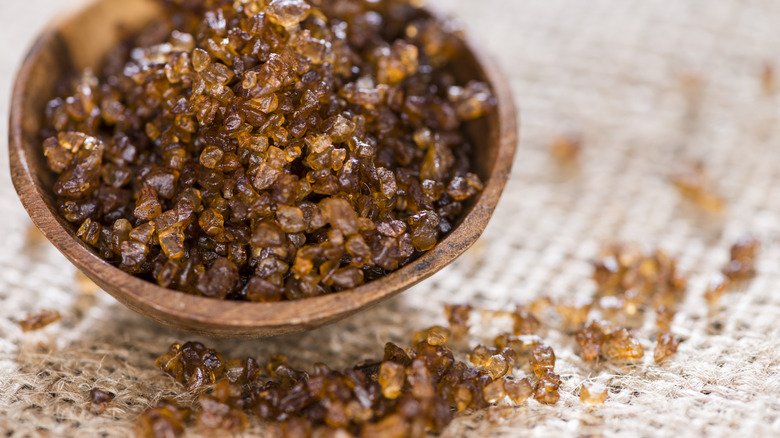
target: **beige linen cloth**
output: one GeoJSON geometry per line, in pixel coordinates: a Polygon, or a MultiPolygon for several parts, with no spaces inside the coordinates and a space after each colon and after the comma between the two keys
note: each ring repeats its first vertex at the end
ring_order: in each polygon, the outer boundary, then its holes
{"type": "MultiPolygon", "coordinates": [[[[502,404],[487,411],[459,414],[443,435],[452,437],[515,436],[768,436],[780,434],[780,162],[780,96],[765,92],[761,77],[766,65],[780,69],[780,2],[767,0],[439,0],[434,3],[460,18],[470,33],[497,57],[511,83],[521,115],[521,139],[512,177],[488,229],[478,244],[450,267],[393,300],[344,321],[312,332],[255,341],[203,341],[231,356],[253,355],[261,360],[282,351],[299,367],[321,360],[337,368],[380,355],[385,341],[406,344],[415,330],[444,321],[440,304],[467,301],[484,308],[505,309],[540,296],[587,297],[594,292],[590,263],[602,244],[614,241],[636,241],[649,250],[658,247],[677,257],[690,280],[686,298],[671,328],[683,341],[677,354],[659,366],[653,362],[653,315],[636,329],[647,352],[644,359],[632,366],[582,362],[571,335],[546,325],[542,334],[555,349],[563,382],[561,402],[551,407],[531,401],[518,407],[502,404]],[[763,244],[756,278],[709,308],[702,297],[708,275],[717,271],[728,258],[728,247],[744,232],[753,232],[763,244]],[[668,179],[678,168],[702,160],[727,204],[722,214],[706,213],[681,198],[668,179]],[[578,165],[562,166],[548,152],[553,137],[569,131],[581,132],[584,142],[578,165]],[[605,405],[591,408],[580,403],[577,389],[586,378],[606,384],[610,395],[605,405]]],[[[199,338],[160,327],[123,307],[102,291],[87,294],[76,282],[75,269],[49,244],[28,231],[30,223],[11,186],[5,148],[0,159],[0,430],[6,436],[128,436],[136,417],[161,397],[178,396],[185,404],[192,398],[154,367],[153,360],[173,342],[199,338]],[[21,316],[45,308],[61,308],[64,319],[40,331],[23,334],[16,323],[21,316]],[[106,413],[90,413],[87,393],[95,387],[117,394],[106,413]]],[[[36,32],[70,0],[0,0],[0,101],[1,138],[7,138],[7,108],[13,75],[36,32]]],[[[498,328],[476,323],[472,344],[495,334],[498,328]]],[[[263,426],[255,423],[245,436],[262,436],[263,426]]]]}

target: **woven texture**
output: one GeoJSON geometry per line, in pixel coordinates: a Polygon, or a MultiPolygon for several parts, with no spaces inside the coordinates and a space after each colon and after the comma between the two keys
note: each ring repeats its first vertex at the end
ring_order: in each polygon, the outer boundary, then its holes
{"type": "MultiPolygon", "coordinates": [[[[467,301],[484,308],[507,309],[545,294],[554,297],[589,296],[594,292],[590,262],[603,244],[615,241],[637,242],[648,249],[659,247],[676,256],[689,278],[688,292],[671,328],[683,341],[677,354],[659,366],[652,362],[652,314],[636,328],[648,354],[635,366],[583,362],[571,336],[549,326],[541,333],[558,355],[557,371],[564,377],[561,401],[553,407],[531,401],[520,407],[501,405],[486,411],[458,415],[443,436],[548,436],[554,433],[588,436],[766,436],[780,434],[780,267],[779,97],[762,91],[761,72],[765,65],[779,65],[780,2],[753,0],[624,1],[620,0],[439,0],[434,3],[464,20],[466,29],[494,53],[510,81],[521,113],[521,140],[512,177],[483,239],[453,265],[399,297],[342,322],[309,333],[252,341],[209,341],[157,326],[123,307],[100,290],[91,295],[78,286],[74,268],[47,242],[29,231],[30,223],[11,186],[6,152],[0,154],[0,399],[0,431],[9,436],[128,436],[135,418],[162,396],[191,397],[154,367],[153,360],[173,342],[197,338],[231,356],[253,355],[261,360],[282,351],[299,367],[319,361],[338,367],[380,355],[385,341],[406,344],[414,330],[444,321],[440,304],[467,301]],[[727,262],[730,243],[745,232],[753,232],[763,244],[756,278],[709,308],[702,297],[707,277],[727,262]],[[727,203],[721,214],[706,213],[681,199],[668,178],[680,165],[702,160],[727,203]],[[573,129],[583,134],[583,150],[577,165],[563,166],[550,156],[548,145],[556,135],[573,129]],[[41,308],[62,308],[63,320],[40,331],[23,334],[15,321],[41,308]],[[576,391],[586,378],[604,383],[611,389],[607,404],[592,409],[580,403],[576,391]],[[94,386],[117,395],[105,414],[90,413],[87,393],[94,386]]],[[[7,103],[13,75],[36,31],[69,2],[62,0],[1,1],[0,137],[7,138],[7,103]]],[[[490,338],[498,328],[475,324],[473,341],[490,338]]],[[[262,435],[262,425],[254,424],[246,436],[262,435]]]]}

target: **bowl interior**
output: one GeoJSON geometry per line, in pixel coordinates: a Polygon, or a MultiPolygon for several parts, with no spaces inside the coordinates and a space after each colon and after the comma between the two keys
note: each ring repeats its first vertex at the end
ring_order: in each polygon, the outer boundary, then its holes
{"type": "Polygon", "coordinates": [[[89,67],[97,71],[106,52],[127,33],[138,29],[161,12],[156,2],[149,0],[99,0],[44,31],[30,51],[17,77],[11,110],[10,147],[12,179],[22,201],[34,222],[65,256],[101,287],[129,307],[167,325],[211,336],[228,337],[264,336],[309,329],[346,316],[366,306],[383,300],[415,284],[450,263],[473,243],[485,227],[507,179],[517,141],[514,109],[511,96],[503,79],[493,66],[469,44],[453,67],[459,80],[475,79],[491,83],[500,108],[489,116],[467,124],[466,128],[473,144],[475,170],[485,183],[484,192],[468,206],[459,224],[435,248],[408,265],[384,277],[351,290],[298,301],[274,303],[252,303],[215,300],[165,289],[121,271],[103,260],[76,237],[74,226],[63,219],[57,211],[52,190],[54,175],[47,170],[39,133],[44,121],[44,110],[48,101],[57,95],[57,88],[61,78],[89,67]]]}

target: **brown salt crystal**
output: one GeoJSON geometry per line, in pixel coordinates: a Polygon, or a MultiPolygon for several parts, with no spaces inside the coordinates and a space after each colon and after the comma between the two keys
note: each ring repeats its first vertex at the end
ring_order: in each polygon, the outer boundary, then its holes
{"type": "Polygon", "coordinates": [[[760,247],[760,243],[753,235],[743,235],[734,243],[730,249],[730,256],[732,260],[754,259],[758,254],[760,247]]]}
{"type": "Polygon", "coordinates": [[[247,284],[245,292],[248,300],[255,302],[276,302],[282,300],[284,293],[284,288],[273,283],[265,279],[258,277],[252,277],[247,284]]]}
{"type": "Polygon", "coordinates": [[[150,243],[155,231],[155,227],[153,222],[146,222],[132,229],[129,234],[128,237],[140,243],[146,244],[150,243]]]}
{"type": "Polygon", "coordinates": [[[502,349],[509,348],[519,355],[530,355],[534,349],[543,344],[542,338],[537,335],[524,335],[516,336],[506,333],[498,335],[495,340],[496,347],[502,349]]]}
{"type": "Polygon", "coordinates": [[[109,403],[113,400],[114,396],[97,388],[90,389],[89,397],[91,404],[91,408],[93,412],[100,413],[104,412],[107,408],[109,403]]]}
{"type": "Polygon", "coordinates": [[[408,221],[411,229],[412,243],[416,251],[428,251],[434,247],[438,239],[439,227],[441,219],[439,215],[433,211],[424,211],[409,217],[408,221]]]}
{"type": "Polygon", "coordinates": [[[268,5],[266,12],[266,16],[272,23],[287,27],[296,25],[305,19],[309,13],[312,7],[304,0],[272,0],[268,5]]]}
{"type": "Polygon", "coordinates": [[[406,371],[406,379],[407,383],[410,387],[411,395],[419,399],[424,399],[432,397],[435,395],[435,389],[434,382],[423,360],[419,359],[415,359],[406,371]]]}
{"type": "Polygon", "coordinates": [[[575,160],[579,155],[582,148],[582,138],[580,134],[576,133],[570,133],[556,136],[551,143],[549,149],[552,156],[557,160],[561,162],[566,162],[575,160]]]}
{"type": "Polygon", "coordinates": [[[230,261],[226,258],[219,256],[208,269],[198,277],[197,291],[204,296],[223,298],[228,294],[236,290],[239,285],[239,279],[238,268],[230,261]]]}
{"type": "Polygon", "coordinates": [[[473,364],[477,366],[483,366],[489,360],[491,356],[498,351],[494,349],[491,349],[481,344],[476,346],[468,356],[468,360],[473,364]]]}
{"type": "Polygon", "coordinates": [[[276,211],[277,221],[283,232],[290,233],[296,233],[304,231],[306,228],[306,224],[303,212],[300,208],[296,207],[283,206],[279,206],[276,211]]]}
{"type": "Polygon", "coordinates": [[[580,346],[581,346],[583,359],[590,361],[596,359],[602,355],[602,344],[605,338],[605,334],[601,323],[597,321],[592,321],[576,331],[575,335],[575,339],[580,346]]]}
{"type": "Polygon", "coordinates": [[[453,397],[456,410],[460,412],[470,407],[473,401],[473,394],[469,387],[462,383],[455,386],[453,397]]]}
{"type": "Polygon", "coordinates": [[[281,424],[279,435],[285,438],[308,438],[312,436],[312,425],[308,420],[301,418],[294,417],[281,424]]]}
{"type": "Polygon", "coordinates": [[[461,337],[466,335],[469,330],[469,318],[471,314],[472,307],[468,304],[450,304],[445,306],[444,307],[444,312],[447,317],[447,321],[449,322],[450,330],[455,337],[461,337]]]}
{"type": "Polygon", "coordinates": [[[391,415],[376,423],[370,423],[365,425],[360,436],[363,438],[402,438],[407,437],[407,423],[401,416],[396,414],[397,415],[391,415]]]}
{"type": "Polygon", "coordinates": [[[508,372],[512,371],[516,363],[517,363],[518,355],[512,348],[506,347],[501,350],[500,355],[504,357],[507,362],[508,372]]]}
{"type": "Polygon", "coordinates": [[[406,352],[400,347],[390,342],[388,342],[385,346],[383,362],[391,361],[397,363],[406,367],[407,366],[411,365],[412,360],[406,352]]]}
{"type": "Polygon", "coordinates": [[[447,194],[457,201],[463,201],[473,196],[481,190],[482,184],[474,174],[468,174],[470,175],[457,176],[452,179],[446,189],[447,194]],[[469,177],[472,178],[470,181],[469,177]]]}
{"type": "Polygon", "coordinates": [[[558,303],[555,305],[555,309],[561,316],[567,324],[574,326],[580,326],[586,322],[588,318],[588,316],[593,304],[591,300],[573,303],[558,303]]]}
{"type": "Polygon", "coordinates": [[[146,411],[140,416],[136,423],[135,431],[138,436],[149,438],[159,438],[180,437],[184,432],[184,423],[190,416],[190,409],[182,408],[174,399],[165,399],[158,402],[157,406],[146,411]]]}
{"type": "Polygon", "coordinates": [[[594,405],[604,403],[608,395],[607,388],[603,385],[595,382],[587,381],[582,383],[580,390],[580,398],[583,403],[594,405]]]}
{"type": "Polygon", "coordinates": [[[128,241],[121,242],[120,247],[120,255],[121,259],[120,268],[129,272],[133,272],[141,269],[142,265],[146,260],[149,253],[149,249],[145,244],[135,241],[128,241]]]}
{"type": "Polygon", "coordinates": [[[42,310],[37,313],[28,315],[25,319],[18,322],[23,332],[27,332],[40,329],[61,319],[61,316],[59,312],[55,310],[42,310]]]}
{"type": "Polygon", "coordinates": [[[450,349],[444,346],[435,346],[424,342],[416,345],[412,352],[416,359],[422,360],[434,378],[438,378],[450,371],[451,367],[455,364],[454,355],[450,349]]]}
{"type": "Polygon", "coordinates": [[[531,335],[536,333],[540,326],[539,322],[531,312],[522,308],[518,308],[516,312],[512,314],[514,322],[514,329],[515,335],[531,335]]]}
{"type": "Polygon", "coordinates": [[[656,326],[661,330],[667,331],[669,330],[674,317],[675,313],[671,308],[664,305],[660,305],[656,310],[656,326]]]}
{"type": "Polygon", "coordinates": [[[500,379],[499,380],[495,380],[488,384],[483,388],[483,397],[486,403],[497,403],[502,400],[506,397],[507,393],[504,385],[505,381],[500,379]]]}
{"type": "Polygon", "coordinates": [[[639,341],[633,333],[625,328],[622,328],[615,331],[606,337],[602,345],[602,349],[603,353],[608,359],[621,361],[624,360],[636,360],[642,358],[644,354],[644,350],[639,341]]]}
{"type": "Polygon", "coordinates": [[[397,84],[407,77],[417,73],[419,67],[418,52],[418,47],[403,40],[399,39],[394,42],[389,52],[379,57],[378,64],[377,79],[379,83],[393,85],[397,84]]]}
{"type": "Polygon", "coordinates": [[[448,92],[450,100],[456,102],[456,109],[458,116],[461,120],[469,120],[481,117],[482,115],[495,106],[495,100],[486,84],[475,81],[470,81],[464,88],[456,87],[451,87],[448,92]]]}
{"type": "Polygon", "coordinates": [[[100,237],[101,229],[101,225],[88,218],[82,223],[81,227],[77,230],[76,235],[82,240],[92,246],[97,246],[100,237]]]}
{"type": "Polygon", "coordinates": [[[625,305],[625,310],[626,314],[631,316],[636,315],[640,308],[646,301],[646,294],[643,289],[637,288],[628,288],[623,294],[623,298],[625,305]]]}
{"type": "Polygon", "coordinates": [[[709,281],[706,289],[704,293],[704,298],[711,304],[716,304],[728,288],[731,282],[728,277],[721,273],[717,273],[712,276],[709,281]]]}
{"type": "Polygon", "coordinates": [[[386,361],[381,364],[378,378],[378,382],[381,387],[383,396],[389,399],[395,399],[400,396],[403,388],[404,380],[405,367],[398,363],[390,361],[386,361]]]}
{"type": "Polygon", "coordinates": [[[201,152],[199,160],[200,164],[205,167],[211,169],[216,169],[220,164],[225,153],[219,147],[212,145],[208,146],[201,152]]]}
{"type": "Polygon", "coordinates": [[[48,167],[53,171],[59,173],[64,171],[71,163],[75,155],[71,148],[65,147],[63,145],[56,137],[49,137],[43,143],[43,152],[47,160],[48,167]]]}
{"type": "MultiPolygon", "coordinates": [[[[246,415],[241,410],[231,406],[227,399],[211,395],[202,394],[198,399],[200,409],[197,413],[196,423],[200,429],[206,431],[218,431],[221,433],[241,433],[246,429],[247,423],[246,415]]],[[[216,385],[228,385],[228,380],[224,380],[216,385]]],[[[218,390],[215,387],[215,394],[218,390]]]]}
{"type": "Polygon", "coordinates": [[[672,182],[678,190],[680,194],[706,209],[715,212],[723,210],[725,202],[723,199],[715,190],[712,182],[707,174],[703,163],[699,162],[693,164],[682,172],[672,177],[672,182]]]}
{"type": "Polygon", "coordinates": [[[415,333],[413,340],[414,344],[417,344],[421,342],[426,342],[431,345],[444,345],[451,334],[450,330],[445,327],[439,326],[434,326],[432,327],[415,333]]]}
{"type": "Polygon", "coordinates": [[[211,236],[215,236],[223,232],[224,232],[224,217],[220,212],[213,208],[210,208],[203,211],[199,216],[198,223],[202,230],[207,234],[211,236]]]}
{"type": "Polygon", "coordinates": [[[355,267],[345,267],[336,269],[331,276],[329,281],[322,280],[326,285],[330,285],[329,282],[332,281],[333,285],[337,286],[339,290],[344,289],[348,289],[356,287],[364,283],[364,276],[363,271],[355,267]]]}
{"type": "Polygon", "coordinates": [[[674,335],[665,331],[659,333],[656,338],[656,346],[654,352],[654,360],[657,364],[661,362],[667,357],[676,353],[679,343],[679,342],[674,335]]]}
{"type": "Polygon", "coordinates": [[[500,354],[496,354],[489,357],[484,363],[482,367],[487,374],[494,380],[500,379],[510,371],[510,367],[509,362],[505,356],[500,354]]]}
{"type": "Polygon", "coordinates": [[[504,387],[507,394],[514,403],[518,404],[522,403],[532,395],[534,391],[533,387],[527,377],[522,379],[508,380],[504,380],[504,387]]]}
{"type": "Polygon", "coordinates": [[[530,361],[534,373],[539,377],[543,375],[546,369],[552,371],[555,365],[555,354],[552,348],[547,345],[540,345],[533,350],[530,361]]]}
{"type": "Polygon", "coordinates": [[[91,139],[90,142],[85,141],[84,145],[75,156],[70,165],[60,174],[53,188],[54,194],[62,198],[75,199],[82,199],[94,193],[100,183],[100,168],[102,164],[104,147],[102,142],[96,139],[91,139]]]}
{"type": "Polygon", "coordinates": [[[175,260],[179,260],[185,256],[185,250],[184,243],[185,237],[181,226],[175,225],[162,230],[158,234],[158,236],[160,247],[165,255],[170,259],[175,260]]]}
{"type": "Polygon", "coordinates": [[[752,277],[755,273],[755,260],[760,248],[759,242],[752,235],[746,235],[739,238],[732,246],[730,250],[730,261],[722,271],[725,276],[733,280],[740,280],[752,277]]]}
{"type": "Polygon", "coordinates": [[[761,85],[762,89],[765,94],[770,96],[776,94],[777,90],[777,84],[775,70],[772,64],[765,63],[762,68],[760,77],[761,79],[761,85]]]}
{"type": "Polygon", "coordinates": [[[556,404],[560,398],[559,388],[561,384],[560,377],[549,369],[545,369],[543,373],[539,378],[536,383],[533,390],[533,395],[534,399],[543,404],[556,404]]]}

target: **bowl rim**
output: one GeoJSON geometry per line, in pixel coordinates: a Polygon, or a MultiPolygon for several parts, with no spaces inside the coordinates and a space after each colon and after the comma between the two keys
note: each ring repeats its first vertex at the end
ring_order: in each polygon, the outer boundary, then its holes
{"type": "MultiPolygon", "coordinates": [[[[495,209],[509,176],[518,141],[518,124],[513,96],[507,81],[492,58],[476,46],[470,37],[462,36],[464,47],[476,61],[497,100],[497,139],[499,143],[496,159],[482,192],[459,225],[433,248],[402,268],[353,289],[301,300],[261,303],[223,300],[193,295],[163,287],[125,272],[104,260],[76,238],[72,230],[45,200],[25,150],[24,113],[23,103],[32,85],[29,81],[33,69],[46,47],[59,37],[59,27],[78,13],[54,19],[37,38],[25,57],[16,77],[12,94],[9,125],[9,152],[12,181],[22,203],[33,222],[65,257],[92,280],[126,306],[163,324],[193,332],[215,337],[260,337],[305,330],[345,317],[367,306],[379,303],[417,284],[453,261],[470,247],[482,233],[495,209]]],[[[425,7],[430,15],[440,18],[445,16],[434,8],[425,7]]],[[[103,0],[98,0],[77,11],[82,13],[103,0]]]]}

